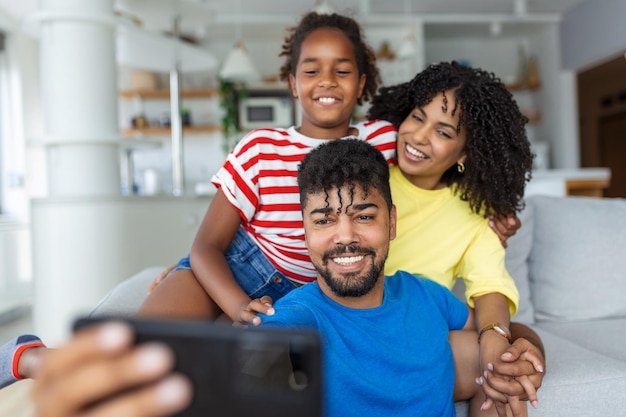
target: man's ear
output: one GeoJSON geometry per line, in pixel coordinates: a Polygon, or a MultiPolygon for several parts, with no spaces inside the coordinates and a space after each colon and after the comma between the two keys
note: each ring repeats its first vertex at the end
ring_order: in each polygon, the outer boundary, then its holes
{"type": "Polygon", "coordinates": [[[390,232],[389,236],[390,240],[391,240],[395,239],[396,235],[396,225],[397,219],[396,206],[392,205],[390,212],[390,232]]]}
{"type": "Polygon", "coordinates": [[[294,78],[293,74],[289,74],[289,76],[288,78],[291,91],[292,97],[297,99],[298,98],[298,94],[297,90],[295,76],[294,78]]]}

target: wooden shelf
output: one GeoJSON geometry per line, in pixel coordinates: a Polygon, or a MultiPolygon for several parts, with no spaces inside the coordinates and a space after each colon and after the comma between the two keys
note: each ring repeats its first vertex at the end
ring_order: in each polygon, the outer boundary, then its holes
{"type": "Polygon", "coordinates": [[[527,117],[528,121],[528,124],[536,124],[540,123],[542,119],[541,114],[533,113],[535,114],[523,114],[527,117]]]}
{"type": "Polygon", "coordinates": [[[609,187],[610,183],[610,179],[571,179],[566,181],[566,195],[573,196],[602,197],[605,189],[609,187]]]}
{"type": "MultiPolygon", "coordinates": [[[[144,99],[170,99],[170,93],[169,89],[131,89],[129,90],[123,90],[118,93],[121,98],[130,99],[137,97],[144,99]]],[[[187,89],[185,90],[181,90],[181,98],[208,98],[216,96],[220,93],[218,89],[187,89]]]]}
{"type": "Polygon", "coordinates": [[[537,90],[541,88],[541,84],[532,84],[532,85],[525,83],[509,83],[511,84],[506,84],[506,88],[511,92],[516,91],[522,91],[527,90],[532,91],[537,90]]]}
{"type": "MultiPolygon", "coordinates": [[[[168,127],[149,127],[145,128],[128,128],[122,129],[121,134],[128,137],[151,136],[167,136],[171,135],[171,129],[168,127]]],[[[217,125],[206,125],[202,126],[183,126],[183,134],[200,134],[221,132],[222,130],[221,126],[217,125]]]]}

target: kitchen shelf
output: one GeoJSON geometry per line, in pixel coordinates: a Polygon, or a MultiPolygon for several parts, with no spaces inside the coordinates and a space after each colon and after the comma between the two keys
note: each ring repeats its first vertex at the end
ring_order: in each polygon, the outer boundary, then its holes
{"type": "MultiPolygon", "coordinates": [[[[505,84],[506,88],[512,93],[517,93],[526,91],[533,92],[538,90],[542,87],[540,83],[528,84],[530,83],[523,83],[509,83],[505,84]]],[[[538,111],[526,112],[522,111],[528,119],[528,124],[532,125],[540,123],[542,119],[541,115],[538,111]]]]}
{"type": "MultiPolygon", "coordinates": [[[[137,97],[144,99],[170,99],[170,89],[129,89],[120,91],[119,94],[120,98],[131,99],[137,97]]],[[[180,94],[182,98],[210,98],[219,95],[219,89],[188,89],[186,90],[181,90],[180,94]]]]}
{"type": "Polygon", "coordinates": [[[528,120],[528,124],[537,124],[541,122],[542,118],[540,114],[524,114],[527,118],[528,120]]]}
{"type": "MultiPolygon", "coordinates": [[[[167,136],[171,135],[171,129],[168,127],[147,127],[145,128],[125,128],[121,130],[121,135],[128,137],[153,136],[163,135],[167,136]]],[[[221,132],[222,130],[221,126],[217,125],[202,125],[198,126],[183,126],[183,134],[200,134],[221,132]]]]}
{"type": "MultiPolygon", "coordinates": [[[[142,100],[170,100],[170,90],[165,88],[159,89],[127,89],[119,91],[118,96],[123,99],[133,99],[138,98],[142,100]]],[[[125,128],[121,129],[122,136],[129,137],[166,136],[171,136],[171,127],[151,126],[142,128],[125,128]]],[[[217,98],[219,95],[219,90],[214,88],[206,88],[204,89],[185,89],[180,92],[181,98],[188,99],[217,98]]],[[[219,124],[210,124],[208,125],[201,125],[183,126],[183,134],[201,134],[221,132],[223,128],[219,124]]]]}
{"type": "Polygon", "coordinates": [[[537,84],[517,83],[508,83],[510,84],[506,84],[506,88],[510,91],[512,92],[517,91],[526,91],[524,90],[532,91],[537,90],[541,88],[541,84],[537,84]]]}

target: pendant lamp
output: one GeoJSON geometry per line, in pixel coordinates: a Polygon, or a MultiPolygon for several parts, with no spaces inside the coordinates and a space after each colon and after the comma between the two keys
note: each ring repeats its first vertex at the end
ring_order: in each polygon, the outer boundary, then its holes
{"type": "MultiPolygon", "coordinates": [[[[415,57],[417,54],[418,48],[415,33],[412,27],[409,32],[403,40],[398,50],[397,54],[400,59],[407,59],[415,57]]],[[[404,11],[406,16],[412,17],[412,9],[411,0],[404,0],[404,11]]]]}
{"type": "Polygon", "coordinates": [[[236,5],[237,22],[236,23],[236,41],[226,58],[219,72],[219,77],[224,80],[238,82],[252,82],[260,80],[260,75],[252,61],[243,41],[241,33],[241,7],[240,0],[237,0],[236,5]]]}
{"type": "Polygon", "coordinates": [[[417,55],[417,42],[414,33],[411,31],[404,39],[398,50],[397,55],[400,59],[411,58],[417,55]]]}
{"type": "Polygon", "coordinates": [[[219,72],[219,77],[225,80],[239,82],[252,82],[260,80],[260,76],[248,53],[243,40],[239,39],[235,43],[233,47],[227,56],[219,72]]]}
{"type": "Polygon", "coordinates": [[[332,6],[328,0],[317,0],[312,10],[318,14],[331,14],[336,13],[336,9],[332,6]]]}

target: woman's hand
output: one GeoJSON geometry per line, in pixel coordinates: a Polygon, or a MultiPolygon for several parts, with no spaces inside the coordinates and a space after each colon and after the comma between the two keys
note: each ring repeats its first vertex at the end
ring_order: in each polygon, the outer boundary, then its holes
{"type": "Polygon", "coordinates": [[[545,367],[543,354],[539,348],[525,338],[518,338],[513,343],[500,357],[497,361],[488,364],[483,376],[477,380],[489,398],[484,405],[485,410],[495,404],[499,415],[503,415],[504,406],[507,402],[515,415],[520,412],[520,401],[529,401],[534,408],[538,407],[537,391],[542,383],[545,367]]]}
{"type": "Polygon", "coordinates": [[[183,376],[171,374],[174,361],[172,352],[163,344],[149,343],[133,346],[132,329],[121,323],[107,323],[81,331],[64,347],[50,351],[45,355],[32,392],[36,417],[69,417],[86,415],[147,417],[166,416],[182,410],[190,403],[192,395],[191,383],[183,376]]]}
{"type": "Polygon", "coordinates": [[[480,339],[480,368],[482,375],[476,381],[482,388],[486,396],[485,400],[480,409],[485,410],[495,406],[499,417],[507,417],[506,411],[507,403],[511,411],[512,416],[516,417],[521,415],[522,407],[518,395],[510,394],[510,389],[503,388],[502,385],[507,385],[496,378],[501,376],[493,374],[493,363],[510,348],[509,341],[504,337],[493,331],[483,333],[480,339]]]}
{"type": "Polygon", "coordinates": [[[515,213],[510,213],[506,215],[489,215],[489,225],[496,234],[500,240],[503,247],[505,248],[508,246],[507,243],[508,238],[516,234],[517,230],[521,227],[521,222],[515,213]]]}

